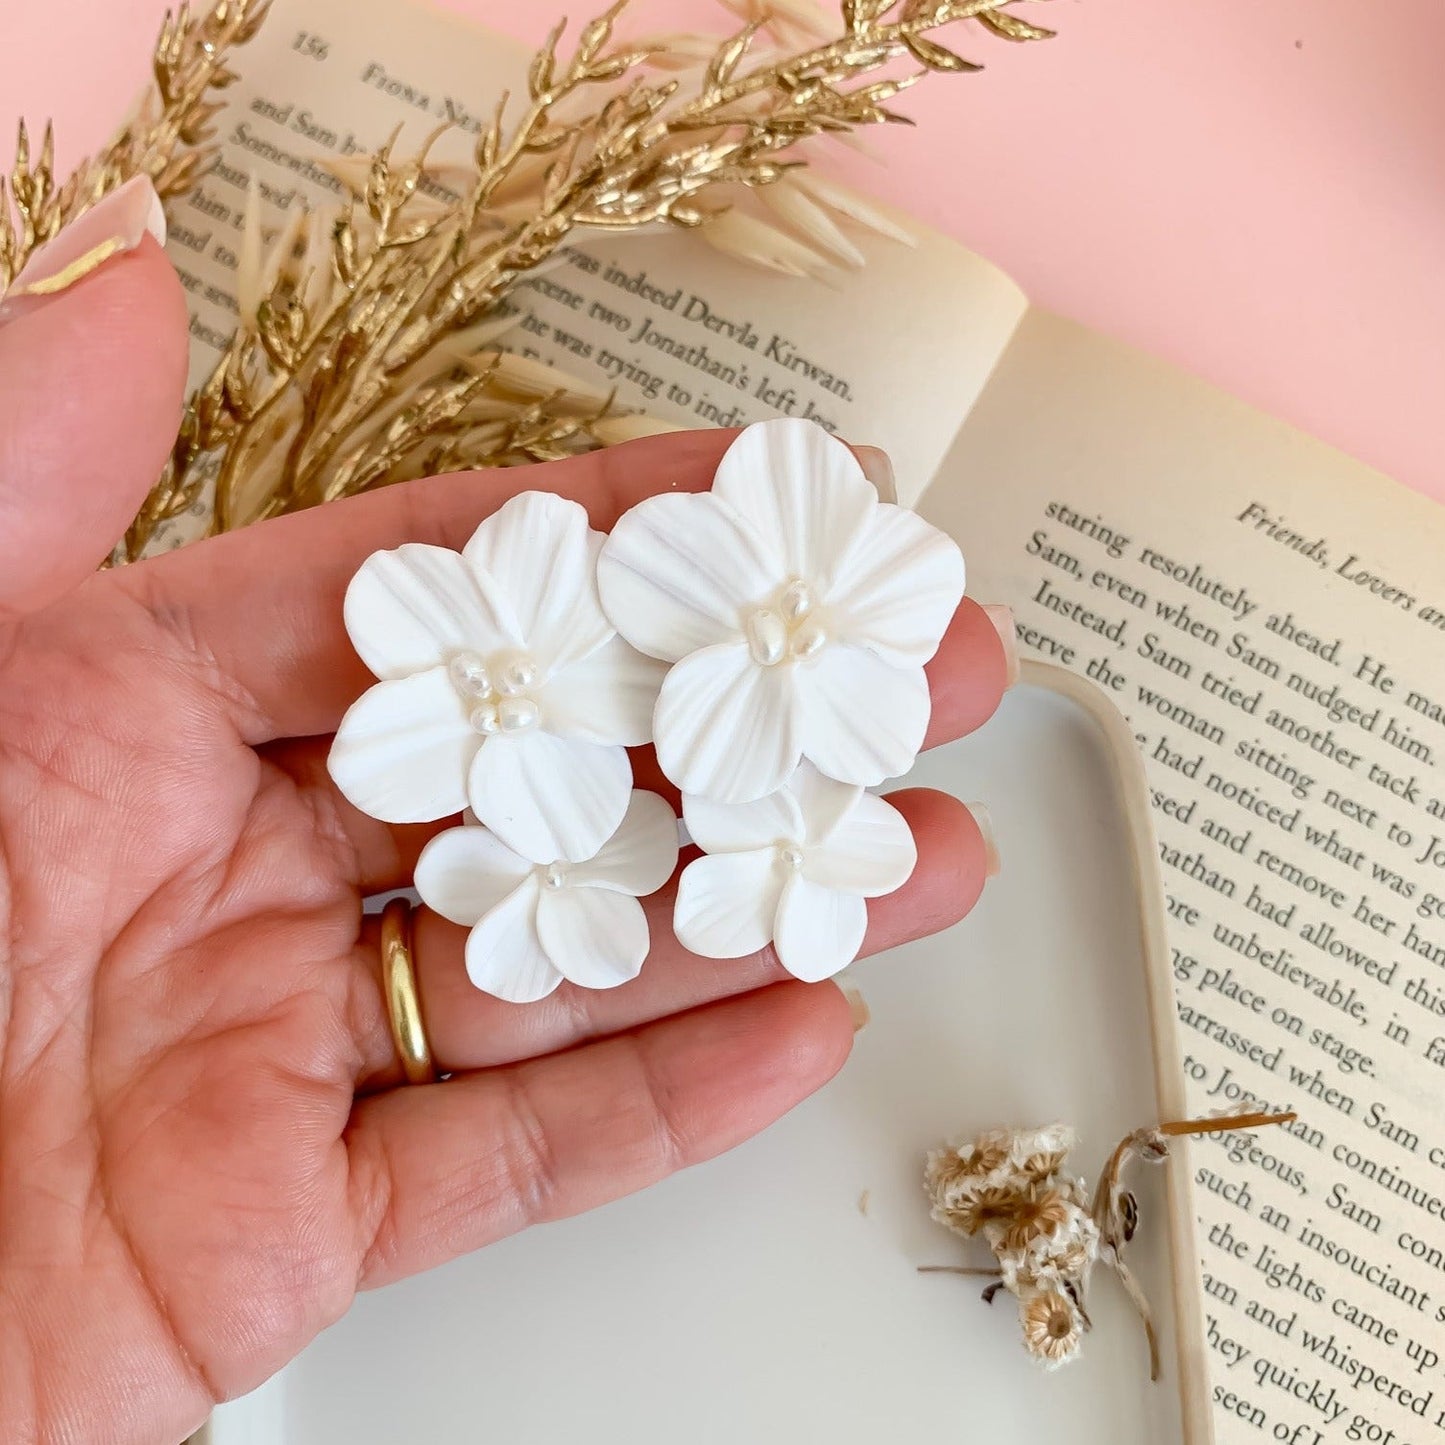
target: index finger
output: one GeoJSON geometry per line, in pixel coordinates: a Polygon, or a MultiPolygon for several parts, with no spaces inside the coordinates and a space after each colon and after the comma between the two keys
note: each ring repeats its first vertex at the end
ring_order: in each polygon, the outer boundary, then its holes
{"type": "MultiPolygon", "coordinates": [[[[593,527],[606,532],[631,506],[660,491],[706,491],[735,432],[701,431],[668,434],[560,461],[519,468],[455,474],[411,482],[260,524],[129,568],[115,579],[228,683],[227,698],[244,741],[254,744],[332,733],[348,707],[374,680],[352,647],[343,623],[343,599],[352,576],[371,553],[416,541],[461,550],[480,522],[522,491],[546,490],[585,506],[593,527]]],[[[968,613],[966,654],[949,647],[943,693],[967,700],[968,725],[948,733],[951,737],[992,713],[1004,688],[1008,664],[996,633],[968,613]]]]}

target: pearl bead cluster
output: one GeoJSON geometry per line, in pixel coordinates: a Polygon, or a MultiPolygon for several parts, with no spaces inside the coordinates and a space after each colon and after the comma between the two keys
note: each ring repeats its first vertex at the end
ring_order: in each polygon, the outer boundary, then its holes
{"type": "Polygon", "coordinates": [[[801,579],[794,579],[782,589],[771,607],[758,609],[747,619],[745,630],[752,657],[761,666],[772,667],[788,661],[806,661],[817,656],[827,644],[829,636],[818,614],[818,601],[811,587],[801,579]]]}
{"type": "Polygon", "coordinates": [[[540,670],[530,657],[522,653],[501,654],[489,660],[470,652],[454,656],[448,667],[450,680],[465,704],[470,707],[469,720],[476,732],[488,735],[523,732],[537,726],[542,718],[538,704],[530,694],[541,680],[540,670]]]}

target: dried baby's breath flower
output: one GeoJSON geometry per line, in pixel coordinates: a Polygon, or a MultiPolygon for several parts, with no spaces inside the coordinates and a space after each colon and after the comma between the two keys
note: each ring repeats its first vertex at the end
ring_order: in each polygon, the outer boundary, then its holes
{"type": "Polygon", "coordinates": [[[1169,1157],[1172,1140],[1190,1135],[1252,1129],[1294,1121],[1295,1115],[1259,1111],[1231,1117],[1162,1125],[1130,1134],[1114,1151],[1091,1198],[1083,1181],[1064,1170],[1076,1142],[1075,1131],[1061,1124],[1035,1129],[986,1131],[970,1143],[929,1152],[924,1169],[933,1219],[966,1236],[984,1235],[994,1256],[996,1267],[923,1266],[921,1272],[984,1276],[994,1281],[983,1293],[987,1302],[1002,1288],[1019,1298],[1026,1349],[1052,1369],[1077,1357],[1090,1322],[1085,1305],[1091,1272],[1101,1262],[1114,1271],[1142,1319],[1150,1354],[1151,1380],[1159,1377],[1159,1353],[1149,1303],[1123,1257],[1139,1223],[1138,1200],[1123,1184],[1124,1169],[1134,1159],[1160,1163],[1169,1157]]]}
{"type": "Polygon", "coordinates": [[[1061,1290],[1048,1289],[1023,1296],[1020,1301],[1020,1316],[1025,1344],[1030,1353],[1051,1369],[1057,1368],[1077,1357],[1082,1345],[1084,1326],[1077,1305],[1061,1290]]]}
{"type": "Polygon", "coordinates": [[[996,1252],[1022,1253],[1038,1242],[1047,1242],[1065,1231],[1082,1211],[1066,1188],[1052,1182],[1026,1184],[1013,1196],[1006,1216],[996,1219],[990,1237],[996,1252]]]}

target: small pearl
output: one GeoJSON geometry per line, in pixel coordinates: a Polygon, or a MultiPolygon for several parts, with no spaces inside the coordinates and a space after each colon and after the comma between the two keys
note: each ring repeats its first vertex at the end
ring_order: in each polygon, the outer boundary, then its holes
{"type": "Polygon", "coordinates": [[[791,645],[792,656],[799,659],[808,659],[814,657],[826,646],[828,639],[826,631],[816,624],[810,624],[797,630],[793,635],[791,645]]]}
{"type": "Polygon", "coordinates": [[[486,703],[473,710],[470,716],[470,723],[474,730],[485,735],[492,735],[500,731],[500,721],[497,707],[491,703],[486,703]]]}
{"type": "Polygon", "coordinates": [[[449,676],[455,688],[465,696],[484,698],[492,691],[489,676],[483,660],[474,654],[463,653],[453,658],[448,666],[449,676]]]}
{"type": "Polygon", "coordinates": [[[523,657],[513,659],[504,666],[497,688],[502,694],[515,697],[524,694],[537,684],[539,673],[535,664],[530,658],[523,657]]]}
{"type": "Polygon", "coordinates": [[[782,614],[787,621],[795,622],[806,616],[813,609],[814,599],[811,590],[807,584],[800,580],[795,580],[783,592],[780,606],[782,614]]]}
{"type": "Polygon", "coordinates": [[[753,614],[747,625],[747,635],[751,653],[755,661],[763,666],[772,666],[781,662],[787,653],[788,639],[787,629],[782,619],[775,611],[760,611],[753,614]]]}
{"type": "Polygon", "coordinates": [[[535,702],[524,698],[507,698],[498,706],[497,713],[501,730],[505,733],[512,733],[524,731],[537,725],[540,719],[540,712],[535,702]]]}
{"type": "Polygon", "coordinates": [[[795,872],[802,870],[804,862],[804,856],[801,850],[795,846],[788,845],[779,848],[778,855],[781,862],[789,869],[795,872]]]}
{"type": "Polygon", "coordinates": [[[556,891],[566,886],[567,876],[567,870],[564,865],[554,862],[546,868],[543,878],[543,886],[549,890],[556,891]]]}

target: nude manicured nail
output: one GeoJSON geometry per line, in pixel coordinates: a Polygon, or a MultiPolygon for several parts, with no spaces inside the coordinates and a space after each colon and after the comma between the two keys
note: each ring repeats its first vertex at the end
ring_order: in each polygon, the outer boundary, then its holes
{"type": "Polygon", "coordinates": [[[19,303],[36,304],[79,283],[115,257],[134,251],[148,233],[163,245],[167,236],[163,206],[149,177],[140,175],[127,182],[74,220],[30,257],[0,303],[0,321],[20,309],[19,303]]]}
{"type": "Polygon", "coordinates": [[[881,449],[870,446],[858,446],[853,449],[866,477],[874,486],[883,502],[897,502],[897,496],[895,472],[890,457],[881,449]]]}
{"type": "Polygon", "coordinates": [[[997,836],[991,812],[985,804],[974,802],[965,805],[978,827],[984,841],[986,861],[986,875],[991,879],[998,876],[1001,870],[1001,860],[997,842],[997,836]]]}
{"type": "Polygon", "coordinates": [[[1000,638],[1004,649],[1006,664],[1006,686],[1011,688],[1019,683],[1021,675],[1021,662],[1016,620],[1012,608],[1004,605],[988,605],[983,609],[1000,638]]]}
{"type": "Polygon", "coordinates": [[[862,1031],[871,1020],[871,1012],[860,991],[852,987],[846,987],[842,990],[849,1005],[853,1020],[853,1027],[855,1035],[862,1031]]]}

